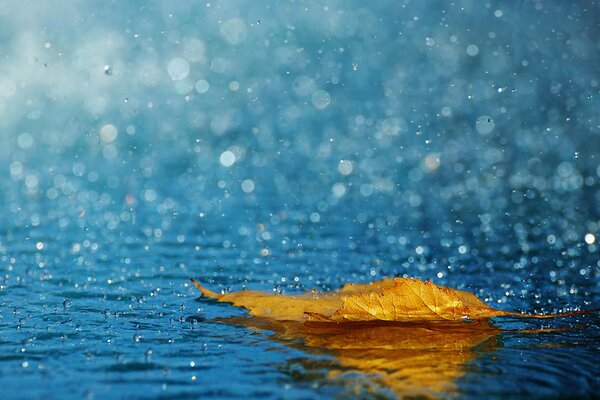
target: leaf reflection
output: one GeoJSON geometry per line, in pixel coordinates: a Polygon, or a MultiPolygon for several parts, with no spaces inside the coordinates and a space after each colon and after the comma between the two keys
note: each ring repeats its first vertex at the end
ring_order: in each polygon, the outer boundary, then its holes
{"type": "MultiPolygon", "coordinates": [[[[399,397],[439,397],[457,394],[456,380],[466,374],[466,364],[473,361],[483,353],[495,351],[500,345],[495,339],[500,330],[494,327],[486,320],[467,322],[392,323],[376,323],[370,322],[337,324],[308,322],[286,322],[254,317],[238,317],[218,320],[220,322],[255,329],[274,331],[273,340],[295,348],[299,341],[312,353],[334,355],[338,365],[329,370],[328,378],[343,378],[346,374],[357,372],[366,376],[377,386],[383,386],[399,397]]],[[[322,364],[318,363],[314,368],[322,368],[322,364]]]]}

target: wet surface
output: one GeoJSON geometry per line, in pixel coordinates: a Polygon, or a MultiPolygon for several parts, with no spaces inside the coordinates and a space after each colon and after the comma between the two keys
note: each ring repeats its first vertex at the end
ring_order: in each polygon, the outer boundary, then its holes
{"type": "MultiPolygon", "coordinates": [[[[228,305],[198,298],[198,291],[186,282],[189,276],[200,277],[214,288],[258,288],[296,293],[300,287],[334,286],[345,279],[370,280],[352,261],[370,258],[373,250],[348,252],[346,262],[331,258],[331,252],[348,244],[346,240],[329,239],[332,247],[297,253],[291,265],[255,254],[262,262],[250,265],[231,255],[221,244],[211,245],[209,240],[221,234],[207,232],[205,236],[185,232],[187,242],[176,244],[155,240],[149,245],[132,246],[94,242],[73,253],[73,235],[48,235],[41,250],[36,249],[37,240],[24,237],[3,244],[7,250],[21,242],[30,246],[18,252],[2,286],[2,341],[1,380],[6,391],[15,396],[50,396],[57,391],[83,396],[116,394],[144,398],[167,396],[237,397],[241,396],[266,397],[347,396],[359,393],[365,396],[427,393],[436,395],[493,396],[567,393],[584,395],[598,389],[598,349],[600,334],[597,314],[544,321],[498,319],[492,327],[470,338],[455,338],[463,331],[434,335],[433,347],[423,345],[420,332],[380,335],[377,331],[354,329],[350,332],[313,332],[297,335],[272,334],[271,326],[235,326],[214,320],[244,314],[228,305]],[[422,357],[426,368],[443,368],[444,381],[421,392],[427,380],[413,377],[422,357]],[[502,332],[498,329],[536,329],[553,327],[571,330],[536,334],[502,332]],[[399,389],[411,376],[421,384],[399,389]],[[440,352],[448,356],[448,368],[442,366],[440,352]],[[398,352],[393,348],[404,345],[410,350],[398,352]],[[298,284],[283,284],[282,278],[292,282],[298,277],[298,284]],[[369,337],[381,340],[370,345],[369,337]],[[196,251],[198,243],[208,243],[196,251]],[[309,268],[312,262],[323,266],[309,268]]],[[[496,261],[498,272],[484,274],[455,272],[440,280],[433,262],[418,275],[433,278],[436,282],[468,288],[502,309],[555,311],[577,306],[592,306],[597,287],[578,283],[574,295],[549,279],[534,284],[496,261]],[[507,283],[518,295],[504,297],[507,283]]],[[[311,225],[308,243],[320,242],[318,225],[311,225]]],[[[370,243],[384,261],[389,247],[370,243]]],[[[410,266],[385,273],[412,274],[410,266]]],[[[272,254],[282,251],[273,245],[272,254]]]]}

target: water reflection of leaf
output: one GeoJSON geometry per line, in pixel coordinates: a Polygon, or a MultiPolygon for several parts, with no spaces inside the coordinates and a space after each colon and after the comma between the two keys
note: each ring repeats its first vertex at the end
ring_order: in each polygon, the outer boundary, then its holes
{"type": "MultiPolygon", "coordinates": [[[[397,323],[365,322],[348,324],[278,321],[265,318],[238,317],[217,320],[221,322],[256,329],[275,331],[273,339],[293,347],[300,341],[312,353],[334,355],[338,366],[329,369],[329,378],[342,378],[353,372],[368,376],[371,381],[391,391],[398,397],[412,397],[417,396],[438,397],[456,393],[456,379],[466,374],[465,364],[475,360],[478,354],[494,351],[499,345],[494,339],[500,331],[485,321],[470,322],[416,323],[397,323]]],[[[307,370],[310,365],[303,365],[307,370]]]]}
{"type": "MultiPolygon", "coordinates": [[[[436,285],[430,282],[416,279],[392,278],[369,284],[349,284],[337,291],[325,293],[309,292],[298,295],[285,295],[249,290],[220,294],[212,292],[193,280],[194,285],[207,297],[247,309],[254,318],[225,319],[221,322],[276,332],[275,339],[291,345],[300,341],[310,350],[336,356],[338,368],[330,371],[330,377],[356,371],[394,392],[398,397],[436,397],[456,393],[456,379],[466,374],[466,364],[476,359],[478,354],[498,348],[493,339],[500,331],[489,324],[489,318],[504,316],[539,318],[561,317],[588,313],[595,310],[569,312],[564,314],[528,315],[492,308],[471,293],[436,285]]],[[[527,333],[540,333],[534,330],[527,333]]]]}

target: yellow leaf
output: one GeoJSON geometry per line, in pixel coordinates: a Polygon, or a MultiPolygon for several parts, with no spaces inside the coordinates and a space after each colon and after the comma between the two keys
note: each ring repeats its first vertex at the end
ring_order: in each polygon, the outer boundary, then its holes
{"type": "Polygon", "coordinates": [[[511,316],[537,318],[547,318],[585,313],[595,310],[573,312],[564,314],[530,315],[494,309],[483,302],[471,293],[436,285],[429,281],[424,282],[418,279],[392,278],[369,284],[349,284],[334,292],[319,293],[312,291],[299,295],[285,295],[249,290],[220,294],[208,290],[192,279],[193,284],[206,296],[221,302],[231,303],[235,306],[246,308],[252,316],[266,317],[282,321],[307,321],[334,322],[378,321],[410,322],[415,321],[447,321],[487,319],[499,316],[511,316]]]}
{"type": "MultiPolygon", "coordinates": [[[[207,297],[248,309],[253,318],[245,317],[216,319],[221,322],[275,332],[274,339],[290,346],[307,346],[311,353],[334,355],[337,361],[336,365],[328,367],[327,379],[334,378],[353,386],[355,398],[366,390],[378,393],[383,387],[400,397],[423,397],[428,398],[458,396],[456,381],[466,373],[465,364],[473,361],[482,353],[495,351],[501,344],[494,339],[502,331],[489,324],[489,318],[506,315],[523,317],[546,318],[585,313],[589,310],[556,315],[527,315],[491,308],[471,293],[436,285],[416,279],[393,278],[369,284],[349,284],[334,292],[320,293],[312,291],[299,295],[285,295],[247,290],[223,294],[214,293],[193,280],[194,285],[207,297]],[[359,380],[353,372],[359,372],[365,379],[359,380]]],[[[319,363],[313,367],[317,371],[323,370],[319,363]]],[[[539,333],[538,329],[520,333],[539,333]]]]}
{"type": "Polygon", "coordinates": [[[342,306],[342,302],[340,298],[331,294],[318,294],[315,292],[308,292],[304,294],[295,296],[287,295],[281,295],[260,291],[246,290],[222,294],[215,293],[203,287],[199,283],[192,279],[193,284],[201,291],[204,296],[214,299],[220,302],[232,303],[234,306],[246,308],[252,316],[266,317],[278,320],[303,321],[307,319],[306,313],[333,313],[342,306]]]}

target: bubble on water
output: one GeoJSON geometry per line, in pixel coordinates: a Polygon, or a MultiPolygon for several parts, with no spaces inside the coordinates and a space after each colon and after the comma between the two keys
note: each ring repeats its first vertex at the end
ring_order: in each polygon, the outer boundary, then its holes
{"type": "Polygon", "coordinates": [[[479,50],[478,46],[474,44],[471,44],[467,46],[466,51],[467,55],[471,56],[472,57],[476,56],[479,52],[479,50]]]}
{"type": "Polygon", "coordinates": [[[203,94],[207,92],[209,90],[210,86],[208,81],[201,79],[203,80],[198,80],[195,85],[195,89],[198,93],[203,94]]]}
{"type": "Polygon", "coordinates": [[[431,47],[435,45],[435,40],[433,38],[429,37],[427,37],[425,41],[426,45],[429,47],[431,47]]]}
{"type": "Polygon", "coordinates": [[[476,124],[475,124],[477,131],[481,134],[489,134],[494,128],[495,124],[492,118],[486,115],[482,115],[476,120],[476,124]]]}
{"type": "Polygon", "coordinates": [[[331,101],[331,100],[330,96],[328,92],[324,90],[318,90],[314,92],[313,93],[311,97],[312,104],[313,104],[315,108],[320,109],[324,109],[330,105],[331,101]]]}
{"type": "Polygon", "coordinates": [[[37,250],[42,250],[44,247],[44,243],[42,242],[37,242],[35,247],[36,247],[37,250]]]}
{"type": "Polygon", "coordinates": [[[185,59],[181,58],[174,58],[169,62],[168,67],[168,72],[172,80],[176,81],[185,79],[189,75],[190,69],[190,65],[185,59]]]}
{"type": "Polygon", "coordinates": [[[236,157],[235,155],[232,151],[229,150],[225,151],[220,155],[219,160],[222,165],[226,167],[230,167],[231,166],[236,162],[236,157]]]}
{"type": "Polygon", "coordinates": [[[220,30],[221,36],[230,44],[235,45],[239,44],[245,40],[247,35],[247,29],[245,23],[241,19],[237,18],[231,18],[223,23],[220,30]]]}
{"type": "Polygon", "coordinates": [[[63,308],[66,309],[70,307],[71,305],[71,301],[69,300],[64,300],[63,303],[63,308]]]}
{"type": "Polygon", "coordinates": [[[140,342],[142,340],[143,336],[139,334],[134,334],[132,340],[136,343],[140,342]]]}
{"type": "Polygon", "coordinates": [[[110,143],[117,139],[118,134],[118,130],[114,125],[110,124],[105,124],[107,125],[102,126],[99,133],[101,140],[106,143],[110,143]]]}

